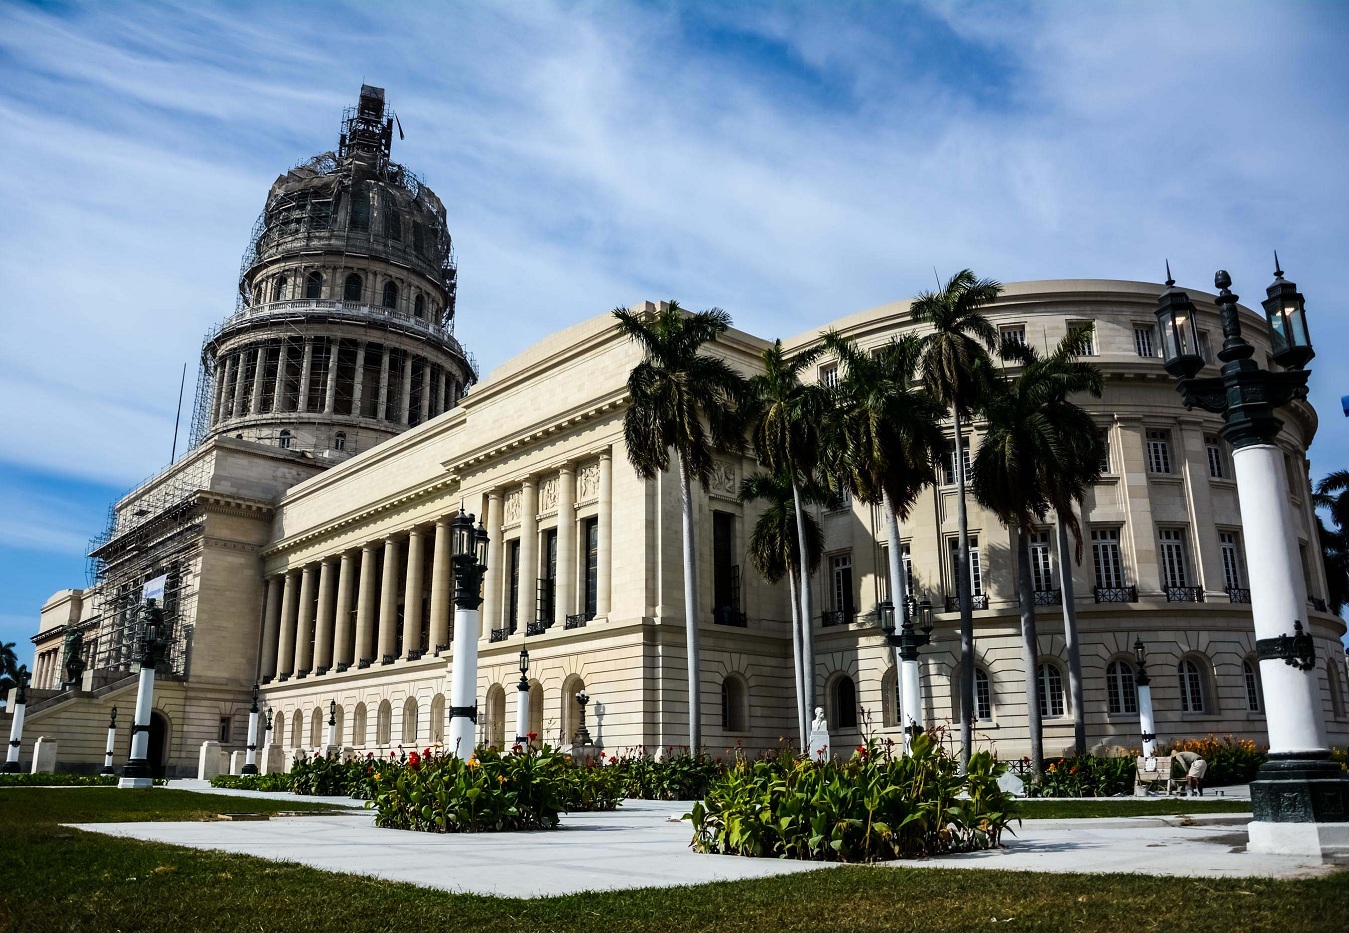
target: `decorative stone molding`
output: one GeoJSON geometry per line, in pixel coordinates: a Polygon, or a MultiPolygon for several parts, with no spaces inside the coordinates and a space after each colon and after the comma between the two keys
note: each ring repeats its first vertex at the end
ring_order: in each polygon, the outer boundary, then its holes
{"type": "Polygon", "coordinates": [[[727,461],[715,460],[713,466],[709,480],[709,494],[721,498],[738,499],[738,479],[736,467],[727,461]]]}
{"type": "Polygon", "coordinates": [[[600,468],[598,462],[590,462],[580,467],[577,472],[577,504],[581,504],[596,500],[599,494],[600,478],[600,468]]]}
{"type": "Polygon", "coordinates": [[[519,524],[521,517],[522,489],[515,489],[505,495],[503,505],[503,527],[509,527],[519,524]]]}
{"type": "Polygon", "coordinates": [[[541,515],[553,513],[557,510],[558,502],[559,479],[556,475],[545,478],[539,485],[538,498],[538,510],[541,515]]]}

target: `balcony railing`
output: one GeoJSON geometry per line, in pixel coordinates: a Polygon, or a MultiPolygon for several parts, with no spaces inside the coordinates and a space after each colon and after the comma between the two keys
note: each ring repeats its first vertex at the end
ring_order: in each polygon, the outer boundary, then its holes
{"type": "Polygon", "coordinates": [[[1133,603],[1138,601],[1137,585],[1109,587],[1094,586],[1094,597],[1096,603],[1133,603]]]}
{"type": "Polygon", "coordinates": [[[1309,608],[1321,612],[1328,612],[1328,607],[1326,601],[1322,598],[1314,596],[1309,596],[1308,601],[1309,608]]]}
{"type": "Polygon", "coordinates": [[[1231,586],[1226,588],[1230,603],[1251,603],[1251,597],[1249,588],[1243,588],[1231,586]]]}
{"type": "Polygon", "coordinates": [[[491,630],[489,641],[491,643],[506,641],[512,633],[511,629],[507,627],[495,628],[491,630]]]}
{"type": "Polygon", "coordinates": [[[567,616],[564,623],[564,629],[568,630],[585,627],[587,622],[594,618],[593,613],[580,613],[567,616]]]}
{"type": "Polygon", "coordinates": [[[221,330],[243,322],[263,321],[269,318],[324,312],[340,315],[388,321],[420,331],[458,345],[450,332],[437,321],[378,305],[334,299],[291,299],[257,304],[237,310],[219,326],[221,330]]]}
{"type": "MultiPolygon", "coordinates": [[[[987,594],[971,594],[971,604],[973,610],[986,610],[989,606],[989,598],[987,594]]],[[[949,595],[945,597],[945,612],[960,612],[959,597],[955,595],[949,595]]]]}
{"type": "Polygon", "coordinates": [[[821,616],[821,621],[822,627],[830,627],[850,624],[854,619],[856,614],[854,609],[846,609],[842,610],[824,611],[821,616]]]}
{"type": "Polygon", "coordinates": [[[1168,602],[1204,602],[1204,592],[1202,587],[1192,586],[1165,586],[1165,593],[1168,602]]]}
{"type": "Polygon", "coordinates": [[[552,621],[535,621],[528,624],[526,630],[526,636],[535,636],[544,634],[552,625],[552,621]]]}
{"type": "Polygon", "coordinates": [[[737,627],[747,627],[747,616],[743,611],[733,606],[720,606],[713,609],[714,624],[737,627]]]}
{"type": "Polygon", "coordinates": [[[1035,606],[1057,606],[1061,604],[1061,590],[1057,589],[1037,590],[1036,589],[1033,594],[1035,606]]]}

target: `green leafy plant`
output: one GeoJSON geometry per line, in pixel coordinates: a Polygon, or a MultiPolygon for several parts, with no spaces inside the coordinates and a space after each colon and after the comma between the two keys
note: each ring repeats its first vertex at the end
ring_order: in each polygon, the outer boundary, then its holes
{"type": "Polygon", "coordinates": [[[116,786],[119,780],[118,776],[43,773],[0,773],[0,787],[17,786],[116,786]]]}
{"type": "Polygon", "coordinates": [[[290,792],[292,785],[292,775],[288,773],[272,773],[268,774],[242,775],[218,775],[210,779],[211,786],[219,788],[248,790],[270,792],[290,792]]]}
{"type": "Polygon", "coordinates": [[[773,755],[752,761],[736,759],[687,816],[695,826],[692,847],[699,852],[836,861],[873,861],[915,857],[996,847],[1015,812],[1013,799],[996,784],[1006,767],[987,751],[972,755],[966,775],[957,774],[957,762],[929,732],[915,738],[911,755],[894,755],[892,746],[870,741],[845,761],[815,762],[792,755],[773,755]]]}

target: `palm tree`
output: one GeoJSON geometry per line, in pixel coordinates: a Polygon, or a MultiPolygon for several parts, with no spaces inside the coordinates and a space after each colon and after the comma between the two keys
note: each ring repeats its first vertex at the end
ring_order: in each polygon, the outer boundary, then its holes
{"type": "MultiPolygon", "coordinates": [[[[755,407],[751,433],[755,452],[760,462],[774,474],[784,476],[791,486],[799,541],[806,538],[802,489],[815,481],[822,427],[830,406],[830,394],[823,385],[801,382],[800,375],[820,354],[820,348],[812,348],[788,358],[779,339],[762,354],[763,372],[749,379],[749,395],[755,407]]],[[[807,711],[815,707],[815,663],[813,647],[813,620],[810,578],[806,552],[799,554],[800,615],[804,677],[803,690],[807,711]]]]}
{"type": "Polygon", "coordinates": [[[16,643],[0,643],[0,699],[5,699],[11,689],[17,686],[20,668],[14,648],[16,643]]]}
{"type": "MultiPolygon", "coordinates": [[[[1018,581],[1033,780],[1039,778],[1043,754],[1037,678],[1038,649],[1028,537],[1052,508],[1075,538],[1079,560],[1083,538],[1072,505],[1081,502],[1089,485],[1099,477],[1104,447],[1089,413],[1069,400],[1074,393],[1102,394],[1103,378],[1098,367],[1077,358],[1087,335],[1073,332],[1046,357],[1021,343],[1003,342],[1002,357],[1021,366],[1016,376],[992,380],[981,405],[989,426],[975,461],[974,488],[976,498],[1010,528],[1016,537],[1018,581]]],[[[1080,694],[1072,699],[1075,717],[1082,706],[1080,694]]],[[[1071,645],[1077,645],[1076,632],[1070,635],[1071,645]]]]}
{"type": "MultiPolygon", "coordinates": [[[[905,613],[908,600],[899,522],[906,519],[921,490],[933,479],[933,465],[945,445],[940,423],[946,411],[931,396],[915,391],[915,375],[922,344],[918,337],[909,334],[869,353],[832,331],[824,335],[823,347],[839,359],[843,372],[829,424],[833,436],[822,445],[829,462],[825,471],[861,501],[881,507],[886,526],[891,601],[897,613],[905,613]]],[[[922,721],[918,710],[904,712],[915,724],[922,721]]]]}
{"type": "Polygon", "coordinates": [[[690,314],[672,300],[652,315],[616,307],[617,330],[643,346],[644,358],[631,372],[627,381],[631,403],[624,417],[624,439],[628,457],[637,474],[648,481],[669,470],[673,450],[681,485],[685,605],[689,701],[689,746],[695,753],[701,746],[701,706],[698,617],[692,484],[695,478],[706,492],[713,465],[712,449],[738,449],[743,441],[743,425],[739,418],[739,404],[744,394],[744,379],[722,359],[700,353],[703,346],[714,341],[730,327],[730,316],[719,308],[690,314]]]}
{"type": "Polygon", "coordinates": [[[919,362],[924,388],[951,413],[954,432],[954,470],[957,486],[958,547],[956,577],[961,618],[961,765],[962,772],[972,751],[974,704],[974,654],[972,609],[970,587],[968,519],[963,447],[963,424],[976,407],[981,379],[979,370],[988,364],[988,355],[997,343],[997,331],[980,310],[1002,293],[1002,284],[990,279],[978,279],[969,268],[956,273],[939,291],[922,293],[910,304],[913,320],[932,326],[932,332],[924,336],[919,362]]]}
{"type": "Polygon", "coordinates": [[[1314,507],[1327,510],[1336,530],[1328,529],[1318,515],[1318,531],[1327,582],[1327,602],[1331,611],[1338,614],[1349,601],[1349,470],[1339,470],[1331,473],[1318,482],[1313,498],[1314,507]]]}
{"type": "MultiPolygon", "coordinates": [[[[785,477],[756,473],[742,480],[739,495],[742,502],[764,500],[768,504],[755,524],[749,540],[748,560],[768,583],[778,583],[784,576],[788,579],[792,606],[792,637],[797,703],[798,748],[805,749],[808,736],[808,717],[804,685],[804,661],[798,592],[798,579],[801,560],[793,494],[790,482],[785,477]]],[[[804,523],[807,546],[806,561],[810,574],[816,571],[822,558],[824,547],[823,532],[814,516],[807,512],[804,523]]],[[[809,504],[833,505],[829,491],[810,486],[802,490],[802,499],[809,504]]]]}

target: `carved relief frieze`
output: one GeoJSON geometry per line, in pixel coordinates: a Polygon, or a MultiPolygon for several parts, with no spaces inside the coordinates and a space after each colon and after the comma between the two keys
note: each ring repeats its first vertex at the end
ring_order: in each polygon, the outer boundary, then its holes
{"type": "Polygon", "coordinates": [[[735,466],[726,461],[716,460],[713,465],[708,486],[710,495],[722,498],[736,499],[738,492],[738,472],[735,466]]]}
{"type": "Polygon", "coordinates": [[[555,475],[543,479],[539,486],[538,497],[538,510],[541,516],[555,512],[558,506],[558,500],[559,478],[555,475]]]}
{"type": "Polygon", "coordinates": [[[506,494],[503,505],[503,525],[508,527],[519,524],[521,518],[522,490],[516,489],[506,494]]]}
{"type": "Polygon", "coordinates": [[[600,478],[600,468],[598,462],[592,462],[581,466],[577,472],[577,503],[580,504],[596,500],[599,494],[600,478]]]}

